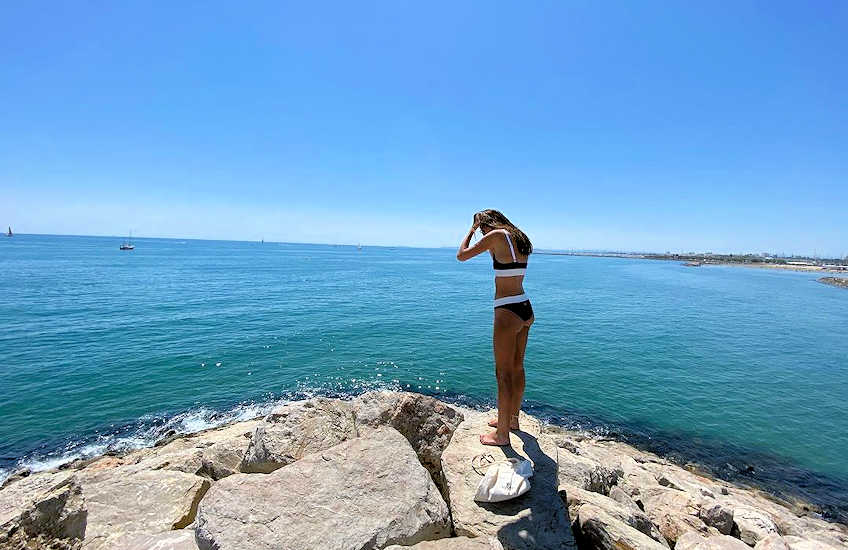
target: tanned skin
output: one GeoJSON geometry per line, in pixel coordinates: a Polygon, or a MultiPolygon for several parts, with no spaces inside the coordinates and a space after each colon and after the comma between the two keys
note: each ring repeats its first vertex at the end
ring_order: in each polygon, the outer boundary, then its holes
{"type": "MultiPolygon", "coordinates": [[[[498,446],[509,445],[509,429],[518,429],[518,413],[520,409],[525,387],[524,357],[530,328],[535,318],[524,321],[512,311],[504,308],[496,308],[494,312],[493,341],[495,368],[498,390],[498,417],[489,423],[496,430],[480,436],[481,444],[498,446]]],[[[468,232],[461,242],[457,255],[458,261],[465,261],[487,251],[501,263],[512,262],[512,258],[504,229],[496,229],[479,223],[477,214],[468,232]],[[475,232],[479,228],[484,236],[472,246],[471,241],[475,232]]],[[[495,278],[495,298],[523,294],[523,276],[495,278]]],[[[527,257],[522,255],[516,250],[517,261],[526,263],[527,257]]]]}

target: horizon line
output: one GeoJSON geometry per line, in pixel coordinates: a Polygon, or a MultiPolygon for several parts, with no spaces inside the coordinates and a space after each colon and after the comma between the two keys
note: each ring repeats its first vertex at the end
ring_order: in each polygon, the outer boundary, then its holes
{"type": "MultiPolygon", "coordinates": [[[[455,246],[438,246],[382,245],[355,243],[329,243],[261,240],[247,239],[222,239],[191,237],[170,237],[136,236],[135,239],[180,240],[215,242],[258,243],[321,246],[340,246],[380,248],[437,249],[451,249],[455,246]]],[[[711,255],[726,256],[730,255],[751,256],[761,256],[762,252],[757,253],[753,252],[716,253],[703,251],[671,252],[647,251],[581,248],[540,248],[535,252],[582,253],[595,253],[641,255],[711,255]]],[[[22,235],[68,237],[121,238],[128,238],[122,235],[93,235],[49,233],[13,233],[14,236],[22,235]]],[[[831,257],[826,257],[815,255],[801,255],[795,254],[787,255],[774,253],[768,256],[779,258],[835,259],[846,259],[848,255],[844,257],[835,256],[831,257]]]]}

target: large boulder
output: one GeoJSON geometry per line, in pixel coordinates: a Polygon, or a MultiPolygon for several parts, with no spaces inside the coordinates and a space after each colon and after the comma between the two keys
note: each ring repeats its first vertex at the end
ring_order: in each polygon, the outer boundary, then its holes
{"type": "Polygon", "coordinates": [[[0,491],[0,547],[15,547],[26,544],[35,544],[51,545],[56,547],[73,546],[84,537],[86,527],[87,511],[78,478],[68,472],[36,474],[17,481],[0,491]]]}
{"type": "Polygon", "coordinates": [[[34,474],[16,480],[12,483],[6,484],[0,491],[0,529],[5,529],[13,523],[18,521],[24,512],[32,507],[43,494],[48,493],[68,483],[69,479],[73,477],[73,473],[59,471],[34,474]]]}
{"type": "Polygon", "coordinates": [[[754,547],[755,550],[791,550],[782,537],[776,534],[771,534],[760,540],[754,547]]]}
{"type": "Polygon", "coordinates": [[[353,402],[357,422],[371,427],[389,425],[405,436],[417,454],[421,463],[428,470],[439,487],[444,491],[441,461],[442,453],[449,443],[456,428],[464,418],[462,413],[434,398],[412,393],[382,392],[370,392],[359,397],[353,402]]]}
{"type": "Polygon", "coordinates": [[[197,540],[201,550],[269,550],[281,548],[330,548],[341,550],[380,548],[390,544],[412,544],[425,540],[450,536],[449,511],[428,473],[422,466],[406,439],[394,429],[386,427],[305,457],[268,475],[237,474],[216,482],[200,505],[196,527],[197,540]]]}
{"type": "Polygon", "coordinates": [[[710,499],[710,500],[703,502],[699,510],[699,518],[708,526],[715,527],[722,535],[728,535],[732,532],[733,526],[733,509],[726,505],[718,501],[710,499]]]}
{"type": "Polygon", "coordinates": [[[441,455],[463,417],[459,411],[431,397],[410,393],[381,391],[368,393],[349,401],[320,398],[288,404],[277,408],[256,427],[240,468],[244,473],[270,473],[309,454],[327,449],[349,439],[363,435],[382,426],[390,426],[405,436],[417,454],[421,463],[430,473],[440,490],[445,492],[441,469],[441,455]]]}
{"type": "Polygon", "coordinates": [[[141,451],[123,458],[124,465],[117,465],[126,473],[133,473],[148,470],[168,470],[179,471],[218,480],[238,472],[250,442],[250,438],[259,420],[242,422],[185,436],[178,437],[163,445],[141,451]]]}
{"type": "Polygon", "coordinates": [[[193,529],[180,529],[152,535],[138,535],[126,537],[116,541],[110,550],[198,550],[193,529]]]}
{"type": "Polygon", "coordinates": [[[748,506],[736,506],[733,511],[733,517],[734,525],[733,532],[737,537],[750,546],[754,546],[758,542],[771,534],[779,534],[777,527],[769,515],[762,511],[748,506]]]}
{"type": "Polygon", "coordinates": [[[618,462],[600,462],[597,455],[593,456],[579,453],[580,447],[573,445],[569,445],[560,452],[558,458],[559,465],[558,476],[560,484],[572,486],[585,490],[609,496],[610,491],[625,474],[618,462]]]}
{"type": "Polygon", "coordinates": [[[503,550],[502,546],[495,538],[483,538],[456,537],[452,538],[446,538],[433,541],[424,541],[411,546],[392,545],[385,548],[384,550],[503,550]]]}
{"type": "Polygon", "coordinates": [[[690,531],[682,535],[676,542],[675,550],[750,550],[750,547],[738,539],[727,535],[715,535],[704,537],[694,532],[690,531]]]}
{"type": "Polygon", "coordinates": [[[330,448],[359,435],[351,403],[346,401],[317,398],[310,400],[292,403],[277,408],[256,427],[249,442],[240,470],[246,473],[270,473],[307,455],[330,448]]]}
{"type": "Polygon", "coordinates": [[[465,420],[458,426],[442,456],[442,463],[456,535],[475,537],[493,537],[500,541],[505,549],[572,549],[576,547],[565,507],[557,492],[557,447],[549,436],[541,434],[538,421],[523,414],[521,419],[522,431],[513,431],[510,436],[511,447],[498,447],[482,446],[478,437],[492,429],[486,425],[491,414],[469,411],[465,416],[465,420]],[[490,453],[496,461],[512,457],[526,458],[532,461],[535,473],[530,481],[531,489],[521,497],[500,503],[478,503],[473,500],[481,476],[472,467],[472,458],[483,453],[490,453]]]}
{"type": "Polygon", "coordinates": [[[643,490],[640,498],[646,514],[657,527],[667,541],[674,546],[680,536],[689,531],[694,531],[705,536],[720,533],[713,528],[708,527],[700,518],[701,500],[683,491],[664,487],[656,487],[643,490]]]}
{"type": "Polygon", "coordinates": [[[185,527],[194,521],[198,504],[211,485],[208,479],[182,472],[165,470],[145,471],[129,474],[124,473],[121,468],[99,473],[90,480],[83,479],[83,488],[88,514],[84,543],[86,550],[110,549],[114,542],[128,536],[152,534],[185,527]]]}
{"type": "MultiPolygon", "coordinates": [[[[587,504],[591,504],[601,509],[616,521],[624,523],[650,537],[665,547],[670,547],[658,529],[644,513],[634,504],[624,504],[604,495],[569,486],[561,485],[559,489],[560,494],[568,506],[569,515],[572,519],[578,518],[580,509],[587,504]]],[[[578,526],[578,522],[572,522],[572,529],[578,526]]]]}
{"type": "Polygon", "coordinates": [[[844,550],[845,546],[843,545],[835,546],[820,540],[810,539],[794,536],[784,536],[783,541],[789,546],[789,550],[844,550]]]}
{"type": "Polygon", "coordinates": [[[640,493],[640,488],[658,485],[655,474],[646,467],[647,462],[666,464],[663,460],[639,451],[625,444],[607,439],[591,437],[556,426],[545,426],[544,431],[553,437],[556,443],[562,450],[559,455],[560,463],[560,483],[607,495],[611,493],[613,487],[619,487],[627,494],[635,499],[640,493]]]}
{"type": "Polygon", "coordinates": [[[585,546],[594,550],[667,550],[669,545],[664,545],[649,537],[643,533],[612,517],[599,507],[592,504],[586,504],[580,507],[575,523],[579,526],[579,540],[582,548],[585,546]]]}

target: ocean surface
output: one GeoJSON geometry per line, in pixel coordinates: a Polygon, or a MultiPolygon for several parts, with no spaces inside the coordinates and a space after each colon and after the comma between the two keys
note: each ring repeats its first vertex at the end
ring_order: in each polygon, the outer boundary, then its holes
{"type": "MultiPolygon", "coordinates": [[[[135,251],[119,252],[120,238],[18,235],[0,240],[0,479],[21,465],[41,470],[76,458],[151,444],[169,431],[188,432],[266,412],[277,402],[317,395],[350,395],[376,388],[410,389],[473,406],[492,405],[495,393],[491,346],[493,277],[488,256],[458,263],[453,249],[421,249],[155,239],[137,239],[135,251]]],[[[690,462],[726,479],[760,485],[778,494],[801,496],[823,507],[827,517],[848,518],[848,290],[816,283],[817,275],[735,267],[687,268],[675,262],[533,254],[525,283],[536,313],[526,356],[527,410],[564,425],[630,441],[683,463],[690,462]]]]}

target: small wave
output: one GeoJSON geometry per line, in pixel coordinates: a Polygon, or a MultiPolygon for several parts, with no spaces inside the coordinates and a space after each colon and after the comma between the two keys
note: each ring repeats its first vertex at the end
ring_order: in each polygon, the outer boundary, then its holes
{"type": "Polygon", "coordinates": [[[16,471],[25,469],[34,472],[54,469],[76,460],[93,458],[109,453],[122,454],[133,450],[152,446],[165,437],[195,433],[227,424],[252,419],[266,415],[275,407],[290,401],[289,399],[278,399],[257,403],[243,403],[222,411],[207,407],[200,407],[169,416],[164,414],[143,416],[133,423],[111,432],[97,434],[88,437],[68,439],[62,447],[45,452],[35,452],[23,457],[16,462],[12,468],[0,468],[0,485],[16,471]]]}
{"type": "Polygon", "coordinates": [[[223,410],[207,406],[200,406],[175,414],[160,413],[143,415],[134,422],[105,431],[67,438],[63,443],[46,445],[42,449],[28,453],[14,462],[8,462],[0,466],[0,485],[16,471],[25,470],[36,472],[54,469],[76,460],[93,458],[106,454],[123,454],[134,450],[153,446],[165,437],[195,433],[235,422],[243,421],[267,415],[276,407],[285,403],[323,396],[334,398],[350,398],[368,391],[384,389],[400,390],[405,385],[396,380],[386,381],[353,378],[349,380],[321,380],[309,376],[299,382],[295,390],[276,397],[272,396],[261,402],[243,402],[223,410]]]}

